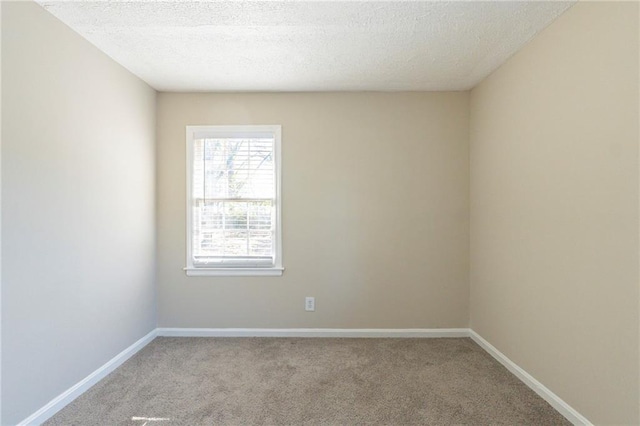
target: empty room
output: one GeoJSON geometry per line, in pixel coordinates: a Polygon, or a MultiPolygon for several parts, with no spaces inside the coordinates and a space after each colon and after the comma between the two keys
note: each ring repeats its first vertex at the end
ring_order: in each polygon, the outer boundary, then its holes
{"type": "Polygon", "coordinates": [[[0,425],[492,425],[640,425],[640,3],[633,1],[28,1],[0,1],[1,44],[0,237],[0,425]]]}

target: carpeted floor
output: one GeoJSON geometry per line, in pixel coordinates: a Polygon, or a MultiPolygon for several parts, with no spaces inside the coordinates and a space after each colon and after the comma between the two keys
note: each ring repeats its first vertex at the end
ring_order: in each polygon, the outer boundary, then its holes
{"type": "Polygon", "coordinates": [[[448,339],[201,338],[157,338],[122,366],[50,419],[45,425],[108,425],[125,424],[154,426],[185,425],[293,425],[304,424],[327,425],[503,424],[557,425],[570,423],[468,338],[448,339]]]}

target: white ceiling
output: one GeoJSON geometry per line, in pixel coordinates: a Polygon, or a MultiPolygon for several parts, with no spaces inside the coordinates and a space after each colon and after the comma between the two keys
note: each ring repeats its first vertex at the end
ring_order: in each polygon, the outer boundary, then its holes
{"type": "Polygon", "coordinates": [[[266,1],[262,2],[234,1],[178,1],[158,2],[58,1],[38,0],[43,7],[132,72],[160,91],[321,91],[468,90],[478,83],[569,7],[573,2],[519,1],[465,2],[457,1],[405,2],[266,1]]]}

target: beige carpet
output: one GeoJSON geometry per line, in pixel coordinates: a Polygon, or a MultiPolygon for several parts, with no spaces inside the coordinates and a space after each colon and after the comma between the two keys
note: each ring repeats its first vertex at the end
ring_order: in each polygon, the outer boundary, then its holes
{"type": "Polygon", "coordinates": [[[359,339],[245,338],[157,338],[135,356],[48,421],[46,425],[106,425],[127,424],[152,426],[179,425],[283,425],[314,424],[318,425],[507,424],[553,425],[570,423],[473,342],[469,339],[359,339]]]}

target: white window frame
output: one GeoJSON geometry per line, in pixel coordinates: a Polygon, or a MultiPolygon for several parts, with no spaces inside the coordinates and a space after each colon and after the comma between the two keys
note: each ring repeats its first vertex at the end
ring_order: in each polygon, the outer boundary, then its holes
{"type": "Polygon", "coordinates": [[[284,270],[282,260],[281,194],[281,125],[232,125],[230,126],[186,126],[187,191],[186,202],[186,266],[184,270],[188,276],[281,276],[284,270]],[[273,134],[274,138],[275,184],[275,209],[274,252],[274,265],[259,267],[246,267],[242,266],[224,267],[204,267],[194,265],[192,253],[192,231],[193,207],[192,190],[194,147],[194,140],[202,138],[202,136],[223,138],[228,137],[248,137],[261,135],[266,133],[273,134]]]}

